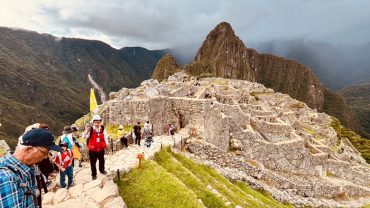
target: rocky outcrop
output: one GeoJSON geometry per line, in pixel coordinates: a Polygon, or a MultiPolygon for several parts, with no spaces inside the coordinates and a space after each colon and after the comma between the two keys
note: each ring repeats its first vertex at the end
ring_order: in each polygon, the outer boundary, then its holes
{"type": "Polygon", "coordinates": [[[156,79],[160,81],[167,79],[169,76],[181,70],[180,66],[176,63],[176,61],[172,55],[168,54],[167,54],[161,58],[157,64],[155,68],[151,78],[154,79],[156,79]]]}
{"type": "MultiPolygon", "coordinates": [[[[339,102],[336,107],[331,105],[328,109],[324,103],[336,102],[326,92],[328,91],[320,82],[310,68],[293,60],[289,60],[284,58],[268,54],[259,54],[253,49],[248,49],[240,39],[235,34],[229,23],[223,22],[215,27],[207,36],[201,47],[199,49],[192,63],[184,67],[185,72],[201,77],[207,77],[214,76],[228,78],[240,79],[259,82],[276,91],[288,94],[292,97],[306,103],[310,107],[327,112],[341,120],[346,126],[354,130],[359,130],[356,120],[345,102],[339,102]],[[344,111],[338,110],[338,107],[346,110],[344,111]]],[[[330,92],[335,94],[340,97],[338,93],[330,92]]]]}

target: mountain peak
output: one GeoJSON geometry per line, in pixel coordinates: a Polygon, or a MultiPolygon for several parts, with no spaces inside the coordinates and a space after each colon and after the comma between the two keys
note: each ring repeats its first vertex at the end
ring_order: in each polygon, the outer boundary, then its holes
{"type": "Polygon", "coordinates": [[[254,81],[253,71],[250,69],[250,65],[248,62],[249,58],[247,49],[242,41],[235,34],[230,24],[226,22],[221,22],[209,33],[196,55],[192,64],[187,66],[185,69],[188,73],[197,75],[206,74],[228,78],[239,78],[254,81]]]}
{"type": "Polygon", "coordinates": [[[235,35],[235,33],[231,25],[227,22],[222,22],[220,23],[208,34],[212,35],[210,34],[215,35],[213,34],[222,35],[229,35],[233,36],[237,38],[235,35]]]}

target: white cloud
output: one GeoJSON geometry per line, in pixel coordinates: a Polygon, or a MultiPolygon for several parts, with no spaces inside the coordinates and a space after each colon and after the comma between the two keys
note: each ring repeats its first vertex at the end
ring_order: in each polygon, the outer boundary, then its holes
{"type": "Polygon", "coordinates": [[[0,26],[17,27],[60,36],[98,39],[108,43],[117,48],[128,46],[141,46],[151,48],[162,48],[202,41],[210,30],[222,21],[229,21],[237,33],[245,43],[283,39],[291,39],[300,38],[329,41],[333,43],[342,42],[352,42],[356,43],[370,41],[370,14],[368,10],[370,3],[364,0],[355,1],[349,0],[324,1],[318,0],[282,0],[278,1],[270,0],[247,1],[243,0],[204,0],[200,1],[192,0],[185,1],[163,0],[112,0],[108,1],[94,0],[65,0],[61,1],[47,0],[30,1],[26,0],[1,0],[0,26]]]}

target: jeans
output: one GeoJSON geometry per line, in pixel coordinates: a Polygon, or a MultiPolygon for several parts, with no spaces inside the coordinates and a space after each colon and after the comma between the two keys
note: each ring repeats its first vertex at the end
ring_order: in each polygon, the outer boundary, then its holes
{"type": "Polygon", "coordinates": [[[67,168],[66,167],[65,171],[61,171],[60,169],[60,184],[61,188],[65,188],[66,187],[65,178],[67,175],[68,179],[68,188],[73,182],[73,167],[71,166],[67,168]]]}
{"type": "Polygon", "coordinates": [[[92,174],[91,174],[94,178],[97,174],[96,165],[97,160],[99,160],[99,170],[100,172],[104,172],[105,170],[104,150],[99,152],[89,151],[89,155],[91,170],[92,174]]]}

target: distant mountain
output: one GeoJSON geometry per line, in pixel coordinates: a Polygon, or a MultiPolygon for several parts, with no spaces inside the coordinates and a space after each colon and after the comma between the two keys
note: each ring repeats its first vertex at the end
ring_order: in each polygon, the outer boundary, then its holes
{"type": "Polygon", "coordinates": [[[339,92],[347,99],[348,103],[357,115],[361,122],[361,124],[365,132],[364,136],[368,138],[370,138],[370,83],[366,83],[368,84],[363,84],[351,86],[345,88],[340,90],[339,92]]]}
{"type": "Polygon", "coordinates": [[[253,49],[246,48],[244,44],[235,34],[231,26],[228,23],[224,22],[216,26],[208,35],[194,58],[194,62],[185,66],[185,70],[188,74],[203,76],[218,76],[228,78],[244,79],[261,83],[268,87],[272,88],[276,91],[288,94],[294,98],[304,102],[309,106],[328,113],[336,117],[346,126],[359,132],[361,131],[359,124],[354,115],[340,94],[327,90],[320,82],[310,68],[296,61],[268,54],[259,54],[253,49]]]}
{"type": "Polygon", "coordinates": [[[167,50],[159,50],[153,51],[138,47],[130,47],[117,50],[102,42],[71,38],[58,38],[51,35],[22,30],[16,30],[0,27],[0,124],[0,139],[6,139],[13,147],[17,138],[24,130],[27,125],[37,122],[47,122],[56,134],[60,134],[63,126],[72,122],[88,111],[89,84],[87,78],[88,73],[92,74],[95,80],[103,87],[106,92],[115,91],[124,87],[137,87],[141,81],[150,78],[158,60],[165,54],[167,50]]]}
{"type": "Polygon", "coordinates": [[[337,90],[349,85],[370,82],[370,43],[362,45],[348,46],[336,46],[323,42],[306,41],[301,39],[296,40],[282,41],[273,41],[256,44],[255,45],[260,52],[273,54],[296,60],[310,67],[324,85],[330,89],[337,90]]]}

